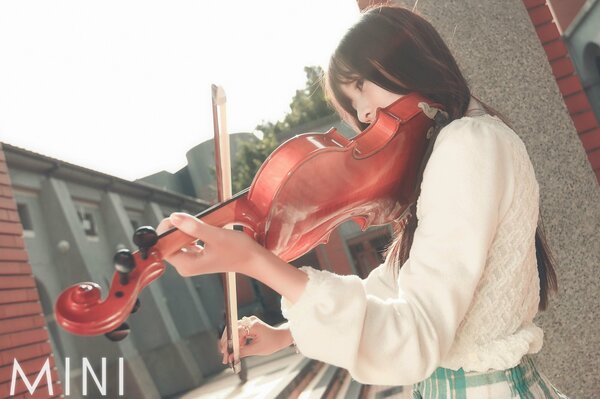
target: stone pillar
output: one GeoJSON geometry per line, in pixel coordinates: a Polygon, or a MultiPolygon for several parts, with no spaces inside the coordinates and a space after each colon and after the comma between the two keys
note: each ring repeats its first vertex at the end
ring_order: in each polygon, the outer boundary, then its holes
{"type": "MultiPolygon", "coordinates": [[[[183,339],[181,330],[186,330],[180,321],[187,313],[188,329],[198,329],[202,327],[200,320],[203,315],[195,311],[203,308],[193,308],[192,301],[185,301],[179,304],[170,304],[167,298],[172,298],[172,295],[166,296],[165,280],[164,276],[172,273],[171,268],[167,268],[163,276],[145,288],[139,298],[141,305],[140,310],[127,321],[131,326],[131,333],[137,342],[143,342],[148,330],[154,330],[161,325],[168,333],[168,343],[154,344],[150,345],[147,341],[140,349],[147,363],[152,365],[151,373],[156,376],[164,376],[164,387],[160,387],[162,395],[176,392],[182,385],[189,389],[200,385],[203,379],[203,375],[200,368],[183,339]],[[168,358],[178,366],[177,378],[171,375],[172,365],[165,361],[156,361],[168,358]],[[194,309],[190,312],[184,313],[188,309],[194,309]]],[[[100,205],[107,228],[112,234],[106,237],[110,246],[116,251],[118,246],[123,245],[133,251],[137,249],[132,241],[133,229],[120,196],[110,192],[104,192],[100,205]]],[[[176,284],[180,287],[174,287],[171,291],[185,293],[186,287],[182,279],[177,279],[176,284]]]]}
{"type": "MultiPolygon", "coordinates": [[[[599,380],[598,361],[600,354],[600,300],[597,268],[600,263],[600,192],[594,174],[568,112],[542,45],[522,0],[506,0],[501,2],[489,0],[450,0],[442,2],[420,0],[416,10],[436,27],[456,57],[475,95],[507,116],[516,131],[526,144],[540,185],[541,211],[549,244],[557,260],[560,291],[551,302],[550,309],[539,315],[537,321],[545,330],[545,345],[537,358],[542,369],[560,389],[572,397],[589,398],[597,396],[599,380]]],[[[397,1],[411,9],[416,1],[397,1]]]]}
{"type": "MultiPolygon", "coordinates": [[[[213,288],[217,290],[218,295],[205,295],[201,297],[192,279],[183,277],[169,264],[163,275],[153,285],[159,286],[161,290],[168,293],[170,299],[167,303],[171,316],[181,335],[181,344],[198,365],[200,372],[200,377],[212,375],[220,371],[224,368],[221,362],[221,357],[217,349],[218,336],[217,331],[204,304],[213,305],[222,303],[221,285],[217,276],[211,276],[208,281],[213,282],[213,288]]],[[[151,225],[157,226],[164,217],[158,203],[151,202],[146,205],[144,217],[151,225]]]]}

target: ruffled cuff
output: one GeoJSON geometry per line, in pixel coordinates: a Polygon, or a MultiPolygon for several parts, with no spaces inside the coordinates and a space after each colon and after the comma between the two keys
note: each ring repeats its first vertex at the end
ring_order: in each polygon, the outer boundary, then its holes
{"type": "Polygon", "coordinates": [[[282,297],[281,302],[281,310],[283,315],[289,322],[290,333],[299,351],[305,356],[327,362],[336,365],[346,365],[350,360],[353,347],[357,344],[357,337],[351,331],[362,324],[359,322],[364,312],[364,303],[365,297],[364,290],[360,277],[352,275],[345,276],[304,266],[299,269],[308,274],[308,281],[304,291],[294,304],[282,297]]]}
{"type": "Polygon", "coordinates": [[[281,309],[283,317],[288,320],[290,319],[290,314],[294,314],[298,313],[295,310],[297,304],[302,302],[308,291],[312,289],[314,285],[319,285],[318,270],[315,269],[309,266],[303,266],[298,269],[307,274],[309,278],[306,286],[304,291],[298,299],[294,305],[284,297],[282,295],[281,302],[281,309]]]}

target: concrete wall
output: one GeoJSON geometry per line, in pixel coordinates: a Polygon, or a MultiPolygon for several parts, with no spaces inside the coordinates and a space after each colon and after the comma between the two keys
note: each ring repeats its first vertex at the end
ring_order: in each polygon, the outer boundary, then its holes
{"type": "MultiPolygon", "coordinates": [[[[591,398],[597,396],[600,377],[598,362],[600,355],[600,302],[598,277],[598,266],[600,262],[600,191],[591,167],[568,112],[536,31],[530,20],[525,4],[522,0],[486,1],[474,0],[449,0],[442,2],[422,1],[418,2],[418,11],[438,29],[455,55],[475,94],[490,105],[509,117],[516,131],[524,140],[535,168],[541,190],[541,211],[549,242],[557,258],[560,292],[551,302],[550,309],[538,316],[537,321],[545,330],[545,345],[537,358],[542,369],[556,385],[572,398],[591,398]]],[[[415,2],[402,2],[411,9],[415,2]]],[[[524,1],[543,5],[546,1],[524,1]]]]}

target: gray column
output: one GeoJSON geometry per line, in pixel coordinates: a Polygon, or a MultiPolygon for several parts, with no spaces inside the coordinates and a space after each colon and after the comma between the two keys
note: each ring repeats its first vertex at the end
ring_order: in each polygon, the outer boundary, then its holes
{"type": "MultiPolygon", "coordinates": [[[[143,289],[139,297],[141,308],[127,320],[131,327],[131,334],[147,365],[162,395],[172,394],[183,389],[190,389],[201,384],[203,378],[201,370],[196,362],[187,349],[177,328],[172,311],[167,304],[168,296],[164,293],[160,278],[143,289]]],[[[109,247],[115,250],[121,245],[135,251],[132,239],[133,229],[120,197],[116,193],[106,192],[102,195],[101,204],[101,211],[106,225],[109,247]]]]}
{"type": "MultiPolygon", "coordinates": [[[[42,182],[40,194],[40,203],[52,250],[52,262],[56,269],[56,273],[64,288],[81,281],[93,281],[103,285],[104,277],[102,270],[94,266],[90,258],[83,255],[91,252],[66,184],[53,178],[49,178],[42,182]],[[57,244],[62,241],[69,243],[69,249],[60,251],[57,244]]],[[[81,385],[81,363],[83,357],[87,357],[96,368],[99,364],[102,357],[107,357],[107,379],[109,387],[118,387],[117,375],[118,357],[124,357],[126,362],[125,387],[126,392],[144,392],[144,398],[161,398],[148,371],[131,341],[127,340],[116,343],[110,341],[103,336],[85,337],[74,335],[59,329],[56,335],[60,341],[60,347],[64,348],[63,356],[71,359],[71,395],[76,396],[81,385]]],[[[64,359],[60,359],[59,367],[64,374],[64,359]]]]}
{"type": "MultiPolygon", "coordinates": [[[[191,278],[185,278],[180,275],[175,268],[167,263],[167,267],[160,279],[159,284],[164,292],[167,299],[166,303],[176,326],[185,341],[185,346],[189,354],[195,358],[204,375],[211,375],[223,369],[220,355],[217,350],[218,337],[216,329],[211,321],[206,306],[222,305],[221,298],[213,296],[200,296],[191,278]]],[[[159,205],[153,202],[148,202],[144,212],[144,220],[156,227],[164,217],[159,205]]],[[[217,284],[217,290],[221,288],[218,280],[213,276],[199,277],[217,284]]]]}

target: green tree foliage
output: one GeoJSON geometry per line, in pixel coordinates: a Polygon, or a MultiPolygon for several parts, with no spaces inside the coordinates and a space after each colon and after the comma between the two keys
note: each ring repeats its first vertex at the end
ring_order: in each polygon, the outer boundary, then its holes
{"type": "Polygon", "coordinates": [[[262,164],[275,148],[281,144],[281,136],[290,130],[303,124],[332,114],[333,112],[326,100],[321,84],[321,79],[324,71],[318,66],[308,66],[304,68],[307,78],[304,89],[297,90],[290,104],[290,112],[281,120],[274,123],[268,122],[257,125],[255,129],[263,133],[263,139],[256,142],[247,142],[242,145],[237,155],[236,170],[233,171],[233,191],[237,192],[249,187],[255,175],[262,164]]]}

